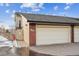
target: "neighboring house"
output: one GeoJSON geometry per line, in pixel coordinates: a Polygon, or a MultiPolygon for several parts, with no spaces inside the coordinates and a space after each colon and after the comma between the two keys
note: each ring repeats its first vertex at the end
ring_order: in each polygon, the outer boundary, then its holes
{"type": "Polygon", "coordinates": [[[40,45],[48,45],[55,44],[70,43],[79,42],[79,22],[77,18],[73,18],[61,16],[54,16],[48,15],[34,14],[20,13],[16,12],[18,13],[15,13],[16,30],[16,35],[17,39],[16,39],[18,43],[18,46],[23,47],[35,46],[40,45]]]}
{"type": "Polygon", "coordinates": [[[11,34],[8,29],[2,28],[0,26],[0,36],[2,36],[9,40],[12,40],[12,38],[11,34]]]}

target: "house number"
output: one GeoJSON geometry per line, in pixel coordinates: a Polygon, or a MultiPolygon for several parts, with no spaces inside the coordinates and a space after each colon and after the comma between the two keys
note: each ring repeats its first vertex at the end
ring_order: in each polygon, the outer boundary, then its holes
{"type": "Polygon", "coordinates": [[[34,32],[34,29],[29,29],[33,32],[34,32]]]}

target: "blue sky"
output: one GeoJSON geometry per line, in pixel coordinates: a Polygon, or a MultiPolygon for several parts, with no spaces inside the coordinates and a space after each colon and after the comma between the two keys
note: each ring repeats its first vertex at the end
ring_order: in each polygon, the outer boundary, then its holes
{"type": "Polygon", "coordinates": [[[77,3],[0,3],[0,22],[4,23],[10,26],[13,26],[15,24],[14,19],[14,13],[17,12],[31,13],[40,14],[46,14],[50,15],[63,16],[72,17],[79,18],[79,4],[77,3]]]}

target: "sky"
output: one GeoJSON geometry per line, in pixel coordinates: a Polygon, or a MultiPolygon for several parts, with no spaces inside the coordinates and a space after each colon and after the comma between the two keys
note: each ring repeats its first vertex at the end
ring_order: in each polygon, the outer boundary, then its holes
{"type": "Polygon", "coordinates": [[[15,25],[14,18],[15,11],[16,12],[20,12],[27,13],[40,14],[54,15],[59,16],[63,16],[70,17],[79,18],[79,4],[77,3],[0,3],[0,23],[3,23],[9,26],[10,26],[10,27],[15,25]]]}

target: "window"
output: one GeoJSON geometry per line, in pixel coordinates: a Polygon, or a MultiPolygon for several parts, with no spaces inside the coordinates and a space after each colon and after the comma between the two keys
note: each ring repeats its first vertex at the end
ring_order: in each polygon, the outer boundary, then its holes
{"type": "Polygon", "coordinates": [[[21,26],[21,20],[19,20],[19,29],[23,28],[21,26]]]}
{"type": "Polygon", "coordinates": [[[19,19],[16,23],[16,29],[22,29],[21,19],[20,21],[19,19]]]}

